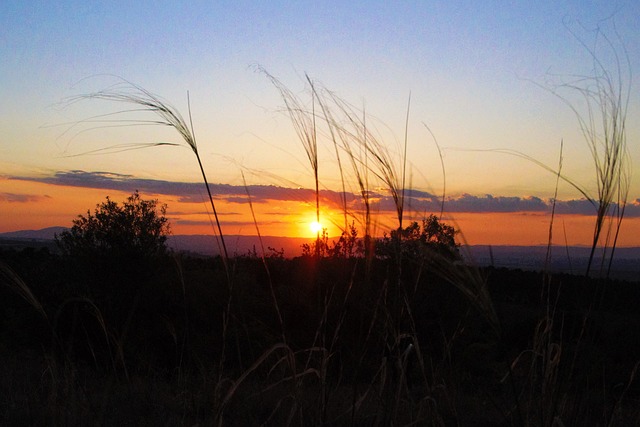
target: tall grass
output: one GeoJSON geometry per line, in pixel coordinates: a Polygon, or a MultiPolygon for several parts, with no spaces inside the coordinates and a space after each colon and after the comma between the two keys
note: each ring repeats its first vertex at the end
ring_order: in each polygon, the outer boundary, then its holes
{"type": "MultiPolygon", "coordinates": [[[[214,217],[226,271],[229,277],[228,261],[229,257],[220,222],[205,170],[202,163],[196,140],[191,113],[189,95],[187,91],[188,115],[189,121],[188,123],[177,109],[163,99],[142,87],[134,83],[121,79],[121,83],[112,86],[107,89],[69,99],[69,103],[85,100],[96,100],[133,105],[134,108],[87,118],[78,123],[87,123],[95,125],[92,129],[101,127],[150,125],[166,126],[175,130],[189,149],[194,153],[208,196],[214,217]],[[157,120],[127,119],[126,116],[141,112],[157,115],[157,120]]],[[[163,146],[182,146],[178,143],[163,142],[159,143],[125,145],[127,146],[117,145],[98,150],[98,152],[115,152],[144,148],[163,146]]]]}
{"type": "MultiPolygon", "coordinates": [[[[355,108],[335,94],[306,77],[314,107],[308,108],[276,79],[268,75],[283,97],[286,109],[309,157],[309,152],[317,154],[320,135],[324,135],[335,153],[344,192],[347,187],[345,180],[351,177],[356,184],[363,208],[361,224],[364,230],[364,256],[367,261],[366,272],[375,255],[374,248],[369,244],[375,241],[371,228],[372,220],[371,189],[372,181],[384,186],[394,203],[397,229],[402,231],[406,200],[408,128],[410,100],[407,109],[404,143],[398,158],[391,154],[388,145],[369,130],[365,112],[355,108]],[[346,171],[343,164],[344,155],[352,168],[346,171]],[[314,141],[313,150],[309,150],[309,141],[314,141]],[[319,122],[326,131],[321,134],[319,122]],[[315,137],[309,138],[311,128],[315,137]]],[[[386,424],[398,419],[401,405],[408,391],[406,380],[408,359],[417,357],[424,387],[431,389],[430,382],[417,335],[412,303],[421,275],[417,275],[414,283],[406,283],[402,266],[405,261],[401,251],[403,233],[395,233],[398,239],[394,246],[397,250],[393,270],[389,271],[374,303],[363,350],[359,357],[354,375],[358,376],[371,346],[381,346],[385,355],[381,365],[368,388],[354,385],[350,410],[353,422],[364,398],[377,393],[384,405],[377,421],[386,424]],[[376,328],[382,328],[383,336],[374,339],[376,328]],[[402,345],[408,338],[412,344],[408,347],[402,345]]],[[[447,283],[456,288],[468,299],[498,334],[500,326],[487,289],[486,280],[475,268],[451,263],[450,259],[432,254],[425,259],[419,260],[422,267],[434,273],[447,283]]],[[[321,318],[313,343],[327,349],[326,355],[332,355],[331,349],[339,333],[339,328],[334,331],[334,338],[327,341],[328,308],[333,305],[334,288],[330,288],[325,295],[321,318]]],[[[347,211],[346,201],[342,198],[345,220],[347,216],[357,216],[354,210],[347,211]]],[[[324,385],[320,400],[326,412],[327,397],[324,385]]],[[[317,184],[320,180],[313,160],[311,165],[317,184]]],[[[426,400],[431,417],[438,411],[426,400]]],[[[325,372],[328,360],[324,359],[320,372],[325,372]]],[[[342,305],[346,307],[349,301],[348,291],[342,305]]],[[[364,286],[370,286],[366,278],[364,286]]]]}
{"type": "MultiPolygon", "coordinates": [[[[398,159],[388,149],[388,145],[367,129],[365,112],[356,109],[333,92],[313,82],[307,74],[306,78],[313,105],[309,108],[276,78],[264,70],[260,69],[276,87],[282,96],[288,114],[310,161],[316,187],[316,209],[319,210],[317,194],[320,180],[317,165],[319,127],[318,122],[322,120],[329,142],[334,149],[344,191],[347,174],[343,166],[340,152],[344,153],[351,163],[350,175],[357,184],[364,212],[364,232],[365,258],[371,259],[375,253],[368,243],[374,241],[371,231],[371,222],[370,183],[373,179],[384,186],[394,202],[398,230],[403,228],[407,174],[407,157],[410,97],[408,101],[405,125],[404,142],[398,159]],[[320,114],[316,112],[315,104],[319,105],[320,114]]],[[[473,301],[493,326],[499,329],[484,282],[477,274],[459,276],[460,266],[454,266],[444,258],[431,263],[435,268],[465,295],[473,301]]],[[[396,278],[399,282],[402,273],[402,256],[398,253],[396,278]]],[[[399,304],[402,299],[400,293],[393,299],[399,304]]],[[[394,317],[398,318],[401,308],[397,307],[394,317]]],[[[397,283],[396,291],[400,292],[401,283],[397,283]]],[[[396,233],[397,238],[401,239],[402,233],[396,233]]],[[[345,210],[344,215],[354,215],[345,210]]],[[[441,156],[441,161],[444,174],[444,163],[441,156]]],[[[396,242],[398,250],[402,242],[396,242]]],[[[346,204],[343,199],[343,205],[346,210],[346,204]]],[[[433,138],[433,133],[427,128],[433,138]]]]}
{"type": "MultiPolygon", "coordinates": [[[[301,100],[275,77],[262,68],[258,68],[271,82],[278,90],[285,104],[286,110],[289,115],[290,119],[307,156],[313,174],[315,189],[315,204],[316,222],[320,224],[320,203],[319,170],[317,132],[315,107],[316,103],[316,94],[313,81],[306,75],[306,79],[311,88],[311,101],[310,114],[308,109],[301,100]]],[[[320,230],[318,230],[316,238],[316,257],[320,257],[320,230]]]]}
{"type": "MultiPolygon", "coordinates": [[[[585,275],[589,276],[593,272],[597,249],[602,248],[601,264],[599,270],[600,275],[609,277],[628,200],[633,170],[627,142],[626,126],[627,114],[632,87],[632,73],[629,56],[625,47],[617,48],[613,40],[602,33],[600,29],[595,29],[594,46],[604,43],[605,49],[604,55],[608,54],[613,56],[613,65],[607,64],[596,49],[587,45],[585,41],[574,33],[574,37],[586,51],[592,61],[592,73],[587,75],[551,76],[549,78],[564,79],[561,83],[532,83],[556,96],[574,113],[593,164],[594,180],[597,195],[593,194],[584,183],[580,183],[560,171],[521,151],[509,149],[474,150],[447,148],[451,151],[475,151],[506,154],[526,160],[553,174],[576,190],[593,206],[595,215],[594,227],[585,275]],[[573,101],[570,95],[577,95],[582,102],[573,101]]],[[[622,46],[621,39],[616,32],[617,40],[622,46]]]]}
{"type": "MultiPolygon", "coordinates": [[[[365,259],[371,260],[374,253],[373,242],[372,213],[369,163],[370,159],[368,145],[375,137],[368,131],[365,111],[357,111],[333,92],[322,90],[322,95],[318,97],[326,123],[329,128],[333,145],[336,151],[336,158],[339,163],[343,191],[346,197],[346,187],[345,182],[347,177],[342,166],[340,151],[343,151],[351,166],[351,176],[355,182],[362,204],[362,218],[356,218],[361,226],[363,233],[363,243],[365,259]]],[[[354,211],[347,208],[345,197],[344,202],[344,215],[356,216],[354,211]]]]}
{"type": "MultiPolygon", "coordinates": [[[[229,263],[229,256],[218,214],[198,149],[191,115],[189,93],[187,99],[189,115],[188,123],[177,109],[156,95],[138,85],[123,79],[122,83],[112,86],[107,89],[74,98],[70,102],[82,100],[95,100],[113,102],[120,104],[132,104],[134,108],[120,111],[110,114],[92,117],[83,121],[85,123],[98,124],[106,122],[108,126],[118,126],[125,122],[127,126],[134,125],[155,125],[166,126],[175,130],[189,149],[194,153],[208,196],[215,221],[227,284],[228,296],[222,320],[222,344],[218,361],[218,378],[216,390],[215,403],[218,408],[218,417],[222,417],[226,401],[233,388],[225,394],[218,388],[225,383],[224,368],[228,351],[227,344],[227,339],[233,318],[233,307],[232,303],[234,295],[232,272],[229,263]],[[150,113],[158,116],[159,120],[129,120],[120,118],[133,113],[150,113]]],[[[135,149],[159,146],[181,146],[181,143],[153,143],[127,147],[123,149],[135,149]]],[[[104,150],[122,150],[122,147],[111,147],[104,150]]],[[[133,314],[131,310],[129,318],[133,314]]]]}
{"type": "MultiPolygon", "coordinates": [[[[239,263],[230,265],[223,233],[196,144],[190,110],[188,123],[173,106],[150,92],[126,81],[109,89],[78,98],[130,104],[135,108],[88,119],[88,123],[111,126],[120,122],[121,114],[144,112],[157,115],[159,120],[133,121],[125,124],[151,124],[172,127],[195,154],[215,217],[229,290],[221,321],[222,339],[216,369],[200,368],[203,383],[214,377],[205,410],[213,414],[210,424],[223,425],[234,417],[242,419],[245,402],[258,402],[262,423],[287,425],[447,425],[466,420],[461,402],[469,386],[479,386],[466,378],[465,362],[499,372],[504,380],[490,385],[498,389],[509,379],[512,392],[496,397],[506,424],[560,426],[568,399],[564,388],[568,380],[561,375],[567,349],[562,346],[563,320],[557,316],[560,293],[552,294],[550,281],[543,284],[544,314],[536,321],[528,347],[513,358],[501,347],[503,327],[488,286],[489,275],[473,265],[452,260],[433,251],[410,257],[401,250],[403,226],[409,199],[407,154],[410,100],[407,107],[403,144],[398,153],[390,152],[389,145],[373,132],[365,110],[356,108],[306,75],[309,105],[272,75],[259,69],[277,89],[309,163],[314,180],[316,221],[320,222],[322,179],[318,155],[324,144],[334,153],[342,185],[341,202],[345,233],[350,218],[357,219],[363,230],[363,257],[328,260],[320,256],[320,235],[316,236],[315,258],[299,261],[305,277],[287,287],[272,271],[260,238],[260,259],[268,288],[265,301],[255,301],[259,284],[248,281],[237,287],[239,263]],[[398,230],[394,258],[376,261],[372,188],[382,186],[390,196],[395,207],[395,221],[390,228],[398,230]],[[434,326],[427,323],[432,311],[458,297],[462,295],[465,309],[434,326]],[[242,305],[261,309],[270,303],[276,316],[274,335],[264,319],[242,305]],[[508,359],[507,374],[479,350],[491,348],[503,361],[508,359]],[[359,204],[350,205],[346,197],[352,185],[360,197],[359,204]],[[315,305],[301,296],[306,291],[315,297],[315,305]],[[295,317],[296,309],[303,312],[302,321],[295,317]],[[232,341],[236,349],[235,360],[230,349],[232,341]],[[524,377],[516,372],[524,366],[524,377]]],[[[608,154],[600,154],[601,143],[592,138],[590,142],[603,184],[601,198],[589,200],[602,208],[604,218],[618,205],[616,234],[611,236],[614,249],[628,191],[629,170],[624,138],[618,136],[608,154]]],[[[97,307],[87,300],[92,313],[116,348],[112,370],[120,363],[127,382],[131,381],[123,352],[126,330],[117,338],[107,334],[108,327],[97,307]]],[[[27,286],[1,268],[0,273],[7,276],[22,297],[47,316],[27,286]]],[[[557,170],[538,164],[557,174],[556,194],[560,180],[568,181],[586,196],[587,192],[562,174],[562,152],[557,170]]],[[[262,236],[246,182],[248,202],[258,236],[262,236]]],[[[624,122],[613,125],[605,134],[619,135],[624,122]]],[[[590,118],[582,124],[585,135],[601,135],[589,130],[590,118]]],[[[594,246],[600,241],[604,221],[594,235],[594,246]]],[[[445,177],[440,218],[445,211],[446,181],[445,177]]],[[[186,280],[181,274],[182,294],[186,301],[186,280]]],[[[444,175],[443,154],[435,138],[444,175]]],[[[623,395],[637,374],[634,368],[623,395]]],[[[176,143],[158,143],[144,146],[183,145],[176,143]]],[[[141,148],[141,146],[118,147],[114,150],[141,148]]],[[[552,241],[553,211],[548,243],[552,241]]],[[[495,371],[485,377],[494,380],[495,371]]]]}
{"type": "MultiPolygon", "coordinates": [[[[602,264],[600,268],[601,275],[604,271],[607,251],[611,251],[606,271],[609,275],[629,194],[632,172],[631,161],[627,145],[626,130],[627,113],[631,91],[631,66],[627,50],[616,48],[613,41],[598,29],[595,33],[594,47],[604,42],[606,53],[613,56],[613,66],[606,64],[595,47],[591,49],[578,35],[573,35],[590,56],[592,64],[592,75],[580,75],[569,81],[553,86],[550,90],[572,110],[578,121],[583,136],[593,162],[597,192],[597,197],[589,198],[596,206],[596,216],[590,254],[586,272],[587,277],[592,270],[596,249],[601,243],[603,248],[602,264]],[[582,107],[571,101],[565,92],[576,94],[582,98],[582,107]]],[[[618,42],[622,43],[618,35],[618,42]]]]}
{"type": "Polygon", "coordinates": [[[0,283],[1,283],[14,293],[18,295],[34,309],[35,309],[37,313],[41,315],[44,320],[48,322],[49,320],[48,316],[39,300],[34,295],[29,287],[15,271],[8,265],[4,262],[0,261],[0,283]]]}

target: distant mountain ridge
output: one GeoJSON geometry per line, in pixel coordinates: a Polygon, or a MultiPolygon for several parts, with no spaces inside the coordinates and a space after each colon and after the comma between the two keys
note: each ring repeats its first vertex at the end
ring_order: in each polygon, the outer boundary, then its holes
{"type": "Polygon", "coordinates": [[[22,230],[10,232],[0,233],[0,238],[11,239],[26,239],[49,240],[53,240],[55,235],[61,233],[70,228],[58,226],[49,227],[37,230],[22,230]]]}

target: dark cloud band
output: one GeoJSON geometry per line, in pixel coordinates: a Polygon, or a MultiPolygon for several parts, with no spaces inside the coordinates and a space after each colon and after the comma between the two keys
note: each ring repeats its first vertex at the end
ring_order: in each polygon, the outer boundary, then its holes
{"type": "MultiPolygon", "coordinates": [[[[206,192],[201,182],[178,182],[140,178],[130,175],[107,172],[88,172],[79,170],[57,172],[51,176],[40,177],[6,176],[9,179],[38,182],[55,185],[113,190],[129,192],[136,190],[151,194],[175,196],[182,203],[201,203],[206,197],[206,192]]],[[[552,200],[544,200],[538,197],[514,197],[496,196],[488,194],[481,196],[464,194],[454,197],[448,197],[445,202],[445,211],[453,213],[505,213],[528,212],[551,212],[552,200]]],[[[252,203],[268,203],[274,201],[293,201],[310,203],[316,199],[313,189],[283,187],[272,185],[252,185],[242,186],[226,184],[210,184],[211,191],[215,198],[232,203],[246,203],[250,196],[252,203]]],[[[418,190],[405,190],[405,210],[409,212],[426,213],[439,212],[442,206],[442,199],[430,193],[418,190]]],[[[329,190],[320,190],[320,196],[323,204],[340,210],[345,202],[348,210],[359,210],[364,207],[360,195],[329,190]]],[[[555,211],[560,214],[594,215],[596,211],[593,203],[586,199],[556,200],[555,211]]],[[[369,194],[372,210],[380,212],[395,212],[396,208],[392,197],[379,190],[369,194]]],[[[44,197],[5,193],[0,193],[0,200],[10,202],[22,202],[35,201],[34,197],[44,197]]],[[[640,217],[640,198],[627,203],[625,215],[631,217],[640,217]]]]}

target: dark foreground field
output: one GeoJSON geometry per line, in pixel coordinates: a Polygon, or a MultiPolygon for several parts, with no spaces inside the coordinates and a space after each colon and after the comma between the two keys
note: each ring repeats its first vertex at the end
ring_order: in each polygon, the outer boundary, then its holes
{"type": "Polygon", "coordinates": [[[286,261],[275,252],[271,258],[242,257],[231,260],[228,279],[221,260],[170,256],[149,264],[97,261],[92,264],[64,262],[46,249],[2,250],[0,302],[0,425],[240,425],[438,425],[627,426],[640,424],[640,380],[636,374],[640,353],[640,284],[490,268],[478,269],[457,263],[444,267],[431,263],[353,258],[316,259],[309,256],[286,261]]]}

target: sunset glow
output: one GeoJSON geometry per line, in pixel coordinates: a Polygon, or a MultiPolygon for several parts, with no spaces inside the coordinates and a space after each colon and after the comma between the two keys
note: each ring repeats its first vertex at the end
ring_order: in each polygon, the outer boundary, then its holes
{"type": "MultiPolygon", "coordinates": [[[[76,216],[91,210],[107,196],[116,201],[123,201],[130,193],[126,191],[71,187],[9,179],[0,179],[0,202],[4,208],[0,232],[43,228],[55,225],[68,227],[76,216]]],[[[455,226],[460,232],[458,238],[461,242],[470,244],[513,245],[543,245],[548,242],[551,219],[550,209],[535,212],[528,211],[512,212],[448,212],[443,218],[444,222],[455,226]]],[[[306,204],[301,207],[300,201],[272,200],[253,204],[260,233],[264,235],[298,237],[312,239],[326,227],[330,239],[337,239],[344,228],[344,215],[336,208],[324,210],[324,215],[333,221],[327,225],[315,223],[315,214],[309,211],[306,204]]],[[[188,202],[186,195],[171,195],[154,193],[141,189],[141,194],[146,198],[157,198],[162,203],[167,203],[172,234],[214,234],[213,219],[204,197],[188,202]]],[[[553,226],[552,238],[554,245],[591,245],[595,215],[583,214],[569,213],[556,215],[553,226]]],[[[233,235],[256,235],[256,227],[247,204],[234,199],[232,203],[223,199],[217,199],[224,234],[233,235]]],[[[640,246],[640,203],[634,202],[627,207],[627,217],[623,223],[618,244],[622,246],[640,246]]],[[[376,211],[372,217],[372,233],[379,237],[394,227],[394,211],[376,211]]],[[[405,219],[405,223],[423,218],[420,214],[409,214],[405,219]]],[[[459,209],[454,198],[445,208],[459,209]]],[[[474,204],[479,208],[488,199],[475,199],[474,204]]],[[[350,216],[362,219],[362,212],[351,211],[350,216]]],[[[362,224],[356,221],[355,225],[362,237],[362,224]]],[[[238,188],[238,193],[242,194],[245,188],[238,188]]],[[[275,193],[264,197],[278,197],[275,193]]]]}
{"type": "Polygon", "coordinates": [[[245,1],[1,0],[0,7],[0,379],[5,401],[0,412],[0,425],[67,425],[521,425],[632,425],[640,419],[640,164],[640,0],[245,1]]]}
{"type": "MultiPolygon", "coordinates": [[[[590,76],[594,52],[608,68],[615,66],[608,48],[640,45],[636,24],[638,5],[572,5],[470,4],[466,7],[348,2],[337,8],[319,7],[313,16],[302,6],[197,5],[177,11],[161,6],[149,10],[144,6],[118,5],[104,5],[78,20],[71,19],[76,8],[63,2],[55,14],[28,2],[0,5],[0,18],[6,39],[0,50],[6,64],[3,80],[0,167],[0,232],[68,225],[108,196],[119,202],[136,190],[167,205],[173,234],[213,234],[213,214],[193,151],[171,126],[150,126],[159,116],[130,109],[130,104],[81,97],[114,86],[131,94],[133,83],[164,99],[191,123],[224,234],[313,238],[325,228],[331,240],[353,223],[362,237],[368,211],[373,235],[380,236],[398,226],[398,198],[404,193],[403,224],[437,213],[461,231],[458,238],[471,244],[543,245],[551,238],[554,244],[589,245],[592,239],[598,183],[593,157],[574,114],[586,112],[578,93],[562,93],[575,112],[551,93],[571,85],[556,76],[590,76]],[[313,115],[313,138],[301,131],[282,96],[284,87],[313,115]],[[561,144],[563,181],[555,182],[561,144]],[[552,202],[557,190],[556,210],[550,235],[552,202]],[[320,203],[321,224],[316,223],[316,195],[320,203]],[[602,34],[611,40],[609,47],[598,44],[602,34]],[[262,68],[281,83],[276,88],[262,68]],[[308,151],[312,140],[318,152],[308,151]],[[312,97],[309,82],[316,84],[312,97]]],[[[631,175],[627,207],[618,245],[640,245],[640,177],[631,175]]],[[[625,128],[629,145],[629,164],[640,164],[639,92],[633,88],[625,128]]],[[[628,50],[630,70],[640,70],[639,52],[628,50]]]]}
{"type": "Polygon", "coordinates": [[[323,227],[319,222],[315,221],[313,221],[310,225],[311,232],[315,234],[319,233],[322,231],[323,227]]]}

